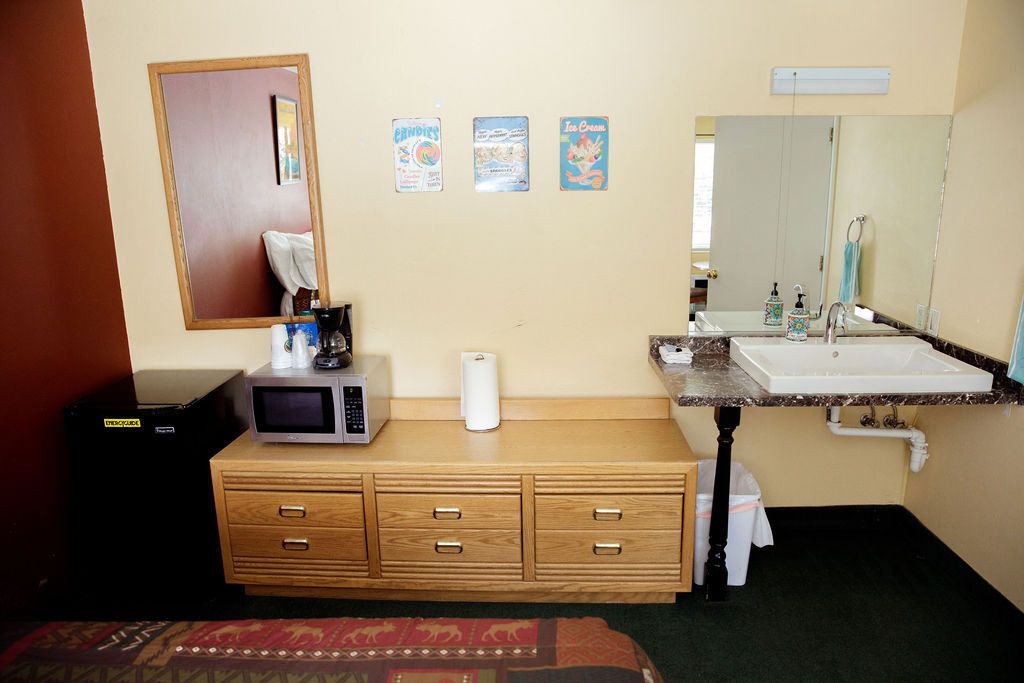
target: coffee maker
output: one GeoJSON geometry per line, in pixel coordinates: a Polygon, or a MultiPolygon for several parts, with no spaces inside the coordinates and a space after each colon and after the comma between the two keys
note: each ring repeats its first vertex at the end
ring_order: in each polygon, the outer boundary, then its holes
{"type": "Polygon", "coordinates": [[[318,328],[317,351],[313,364],[316,369],[336,369],[348,367],[352,362],[352,334],[351,315],[352,307],[351,303],[343,302],[336,306],[311,308],[318,328]]]}

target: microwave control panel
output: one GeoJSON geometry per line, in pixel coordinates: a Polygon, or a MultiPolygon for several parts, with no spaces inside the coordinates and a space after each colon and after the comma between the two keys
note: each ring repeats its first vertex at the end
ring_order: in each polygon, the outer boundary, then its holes
{"type": "Polygon", "coordinates": [[[366,435],[366,418],[363,391],[361,386],[343,386],[343,404],[345,431],[346,435],[366,435]]]}

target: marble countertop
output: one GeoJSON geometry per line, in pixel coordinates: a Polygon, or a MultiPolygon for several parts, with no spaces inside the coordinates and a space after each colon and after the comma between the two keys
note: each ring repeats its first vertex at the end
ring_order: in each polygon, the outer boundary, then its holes
{"type": "Polygon", "coordinates": [[[838,406],[851,405],[936,405],[1019,404],[1024,402],[1021,385],[1006,378],[1006,364],[939,340],[927,339],[941,351],[990,372],[994,375],[993,390],[988,392],[958,393],[854,394],[770,394],[729,357],[729,338],[715,337],[649,336],[649,362],[661,380],[672,400],[680,406],[722,407],[727,406],[750,407],[838,406]],[[658,349],[663,343],[690,348],[694,353],[692,364],[666,364],[659,358],[658,349]]]}

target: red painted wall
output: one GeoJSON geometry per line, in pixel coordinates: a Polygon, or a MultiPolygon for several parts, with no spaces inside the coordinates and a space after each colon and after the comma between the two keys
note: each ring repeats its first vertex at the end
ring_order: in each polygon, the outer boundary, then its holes
{"type": "Polygon", "coordinates": [[[70,0],[3,0],[0,4],[0,122],[3,138],[0,172],[0,240],[0,290],[4,299],[4,335],[0,405],[0,553],[0,614],[36,599],[41,580],[58,580],[63,570],[67,460],[60,409],[68,402],[131,372],[82,6],[70,0]]]}
{"type": "Polygon", "coordinates": [[[261,236],[267,230],[301,233],[310,230],[310,213],[304,167],[301,182],[283,186],[277,184],[271,96],[278,94],[298,101],[297,74],[280,68],[166,75],[162,78],[179,206],[196,317],[201,319],[277,315],[283,290],[270,269],[261,236]]]}

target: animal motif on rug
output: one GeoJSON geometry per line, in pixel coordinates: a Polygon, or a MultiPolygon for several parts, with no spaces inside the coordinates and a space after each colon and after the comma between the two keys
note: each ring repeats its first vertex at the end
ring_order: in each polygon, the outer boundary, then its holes
{"type": "Polygon", "coordinates": [[[234,623],[227,624],[210,632],[207,637],[212,640],[219,643],[230,643],[244,635],[259,633],[263,628],[263,624],[256,622],[252,622],[245,625],[241,625],[234,623]]]}
{"type": "Polygon", "coordinates": [[[323,628],[300,623],[287,626],[284,631],[292,634],[287,643],[292,646],[296,646],[304,642],[309,642],[314,645],[322,641],[325,636],[323,628]]]}
{"type": "Polygon", "coordinates": [[[383,624],[367,626],[355,629],[345,634],[341,639],[341,644],[348,644],[359,645],[359,637],[364,637],[363,645],[376,644],[378,637],[386,633],[394,632],[396,628],[394,624],[389,621],[383,624]]]}
{"type": "Polygon", "coordinates": [[[504,634],[504,640],[508,642],[518,641],[519,635],[519,631],[533,627],[533,622],[526,620],[492,624],[482,635],[479,642],[485,642],[489,640],[498,641],[500,635],[504,634]]]}
{"type": "Polygon", "coordinates": [[[453,640],[462,640],[463,635],[460,629],[454,624],[441,624],[427,623],[420,624],[415,627],[417,631],[421,631],[428,634],[424,640],[427,642],[437,642],[441,636],[444,636],[444,642],[449,642],[453,640]]]}

